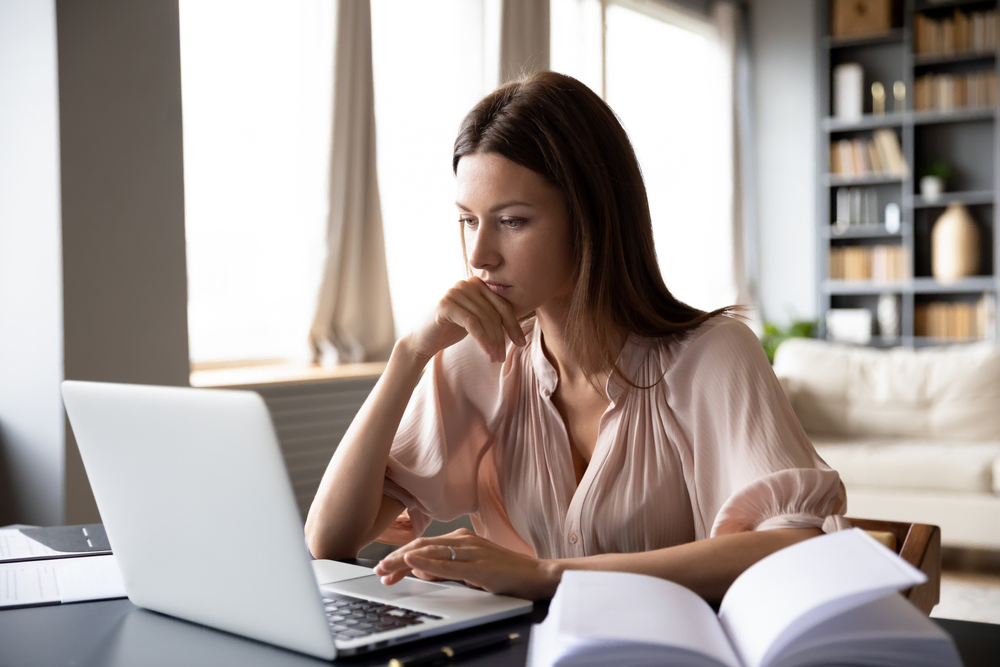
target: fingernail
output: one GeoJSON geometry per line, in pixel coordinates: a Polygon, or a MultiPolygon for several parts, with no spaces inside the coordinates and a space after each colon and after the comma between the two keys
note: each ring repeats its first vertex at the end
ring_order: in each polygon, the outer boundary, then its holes
{"type": "Polygon", "coordinates": [[[380,580],[383,585],[391,585],[390,582],[390,578],[387,574],[386,576],[382,576],[380,580]]]}

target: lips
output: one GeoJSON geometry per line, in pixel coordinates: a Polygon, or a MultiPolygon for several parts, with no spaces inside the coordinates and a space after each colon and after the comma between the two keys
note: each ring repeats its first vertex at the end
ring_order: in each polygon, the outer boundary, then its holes
{"type": "Polygon", "coordinates": [[[500,283],[491,281],[483,281],[491,291],[498,294],[502,294],[512,286],[500,283]]]}

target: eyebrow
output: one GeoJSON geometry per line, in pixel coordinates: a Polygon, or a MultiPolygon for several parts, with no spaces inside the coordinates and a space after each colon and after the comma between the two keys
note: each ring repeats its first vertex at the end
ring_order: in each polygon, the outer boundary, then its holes
{"type": "MultiPolygon", "coordinates": [[[[502,202],[490,208],[488,213],[495,213],[506,208],[514,206],[533,206],[526,202],[514,200],[510,201],[502,202]]],[[[471,212],[471,209],[470,209],[461,203],[456,201],[455,203],[457,207],[467,212],[471,212]]]]}

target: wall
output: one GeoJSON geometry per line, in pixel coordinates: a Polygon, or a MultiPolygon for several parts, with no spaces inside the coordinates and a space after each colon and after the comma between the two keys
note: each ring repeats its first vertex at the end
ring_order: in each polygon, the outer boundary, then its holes
{"type": "Polygon", "coordinates": [[[0,6],[0,318],[0,521],[48,524],[91,522],[100,520],[72,434],[64,420],[58,386],[62,378],[185,386],[189,379],[178,10],[176,0],[61,0],[57,1],[5,0],[0,6]]]}
{"type": "Polygon", "coordinates": [[[53,0],[5,0],[0,3],[0,525],[12,522],[59,524],[63,518],[63,422],[59,383],[62,378],[62,311],[58,94],[56,70],[56,12],[53,0]]]}
{"type": "MultiPolygon", "coordinates": [[[[62,190],[65,378],[165,385],[187,385],[189,380],[178,7],[176,0],[61,0],[57,1],[62,190]]],[[[66,430],[66,523],[81,523],[99,519],[71,432],[66,430]]]]}
{"type": "Polygon", "coordinates": [[[752,0],[750,6],[750,29],[755,129],[757,144],[758,221],[759,239],[759,298],[765,319],[785,322],[791,317],[814,318],[817,312],[816,239],[816,186],[815,182],[818,90],[816,82],[815,31],[816,3],[812,0],[752,0]]]}

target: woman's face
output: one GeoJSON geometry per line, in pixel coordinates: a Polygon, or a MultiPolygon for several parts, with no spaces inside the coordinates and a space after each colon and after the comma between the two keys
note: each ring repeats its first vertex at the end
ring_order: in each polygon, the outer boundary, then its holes
{"type": "Polygon", "coordinates": [[[569,217],[562,194],[539,174],[494,153],[473,153],[460,158],[457,169],[457,207],[463,230],[468,260],[474,274],[512,305],[517,318],[534,311],[567,304],[575,269],[572,254],[572,240],[569,217]]]}

